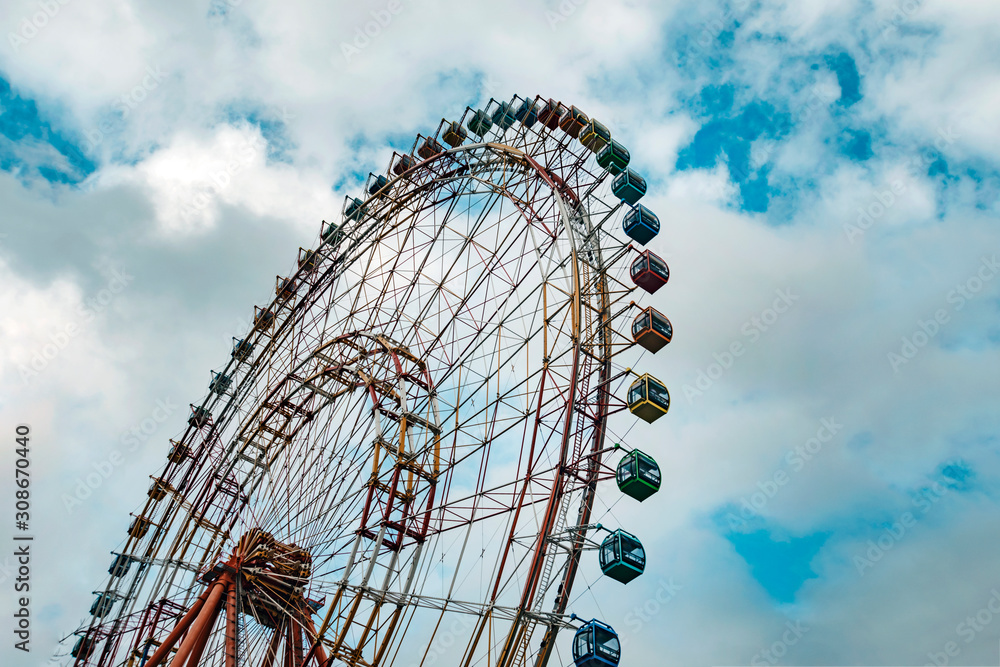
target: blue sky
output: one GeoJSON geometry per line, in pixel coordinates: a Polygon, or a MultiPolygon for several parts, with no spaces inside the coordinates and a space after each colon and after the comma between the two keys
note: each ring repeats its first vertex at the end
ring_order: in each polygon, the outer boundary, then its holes
{"type": "MultiPolygon", "coordinates": [[[[1000,623],[988,624],[967,643],[955,625],[984,606],[997,583],[998,431],[1000,192],[1000,55],[994,34],[1000,11],[993,3],[903,2],[515,2],[508,13],[446,1],[433,13],[409,3],[360,48],[356,31],[382,9],[378,2],[342,8],[301,0],[283,4],[210,2],[67,3],[41,29],[24,31],[36,3],[16,0],[0,21],[5,39],[0,52],[0,263],[3,305],[0,409],[7,424],[29,420],[60,455],[38,463],[40,512],[53,535],[70,534],[85,548],[72,564],[61,564],[55,539],[38,556],[50,573],[37,592],[47,621],[38,645],[53,646],[85,613],[109,551],[183,417],[178,411],[71,515],[57,501],[166,396],[183,405],[196,399],[251,311],[348,195],[357,195],[366,174],[384,172],[393,149],[408,151],[414,136],[493,98],[541,94],[565,100],[604,120],[651,184],[645,203],[659,215],[664,230],[651,247],[669,260],[672,278],[657,307],[675,323],[676,339],[659,355],[642,359],[675,397],[671,415],[638,434],[658,443],[665,483],[655,517],[636,508],[612,510],[656,555],[647,580],[672,579],[684,587],[654,619],[661,631],[630,635],[628,664],[645,664],[665,654],[678,665],[750,664],[795,621],[811,628],[778,664],[922,664],[952,640],[962,649],[952,664],[995,664],[1000,623]],[[82,326],[34,378],[19,371],[69,324],[82,326]],[[116,279],[115,270],[133,277],[107,305],[92,301],[116,279]],[[823,419],[842,425],[826,440],[823,419]],[[796,295],[779,314],[780,293],[796,295]]],[[[648,596],[634,583],[599,601],[602,612],[623,627],[648,596]]]]}

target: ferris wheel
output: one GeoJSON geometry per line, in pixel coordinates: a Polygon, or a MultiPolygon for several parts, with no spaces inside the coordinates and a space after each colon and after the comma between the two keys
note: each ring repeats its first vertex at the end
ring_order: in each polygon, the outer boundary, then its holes
{"type": "Polygon", "coordinates": [[[409,665],[618,665],[621,645],[612,626],[572,592],[582,559],[594,557],[605,575],[624,584],[643,573],[646,557],[639,538],[594,516],[597,491],[642,502],[660,487],[660,471],[652,455],[627,447],[615,433],[667,413],[670,394],[658,379],[625,366],[671,341],[668,318],[635,300],[664,286],[669,276],[666,262],[644,247],[659,231],[658,217],[639,203],[647,184],[629,165],[629,153],[600,122],[553,99],[514,97],[442,122],[432,136],[418,136],[409,154],[394,153],[386,173],[368,175],[363,198],[347,198],[337,223],[323,222],[313,249],[299,249],[296,270],[277,279],[272,301],[256,308],[253,323],[193,409],[116,549],[86,621],[68,641],[72,664],[128,667],[409,665]]]}

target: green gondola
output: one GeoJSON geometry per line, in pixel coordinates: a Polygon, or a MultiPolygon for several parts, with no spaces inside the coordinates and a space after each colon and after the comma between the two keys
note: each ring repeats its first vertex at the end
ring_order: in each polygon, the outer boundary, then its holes
{"type": "Polygon", "coordinates": [[[661,483],[661,473],[656,461],[648,455],[638,450],[633,450],[619,461],[616,474],[617,484],[621,492],[641,502],[658,491],[661,483]]]}
{"type": "Polygon", "coordinates": [[[467,123],[467,126],[472,133],[480,137],[485,136],[492,127],[492,121],[489,115],[485,111],[477,110],[467,123]]]}
{"type": "Polygon", "coordinates": [[[623,145],[612,139],[608,145],[598,152],[597,161],[600,166],[612,174],[617,175],[626,169],[630,161],[630,153],[623,145]]]}

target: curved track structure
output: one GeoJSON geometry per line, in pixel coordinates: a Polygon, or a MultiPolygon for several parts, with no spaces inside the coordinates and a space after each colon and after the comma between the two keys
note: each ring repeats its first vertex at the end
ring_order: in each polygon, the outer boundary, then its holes
{"type": "Polygon", "coordinates": [[[615,358],[636,346],[629,329],[636,288],[626,277],[636,250],[618,226],[627,207],[612,192],[612,175],[596,161],[602,138],[581,144],[580,111],[550,100],[514,98],[442,123],[435,136],[418,137],[410,154],[394,154],[386,174],[368,177],[365,199],[348,199],[339,223],[324,223],[312,250],[300,249],[296,271],[278,279],[273,300],[255,310],[254,322],[174,440],[142,506],[137,509],[84,625],[71,638],[71,664],[140,667],[362,665],[546,665],[558,650],[556,636],[573,625],[570,604],[582,553],[590,548],[597,483],[614,477],[607,440],[609,418],[626,409],[622,386],[630,374],[615,358]]]}

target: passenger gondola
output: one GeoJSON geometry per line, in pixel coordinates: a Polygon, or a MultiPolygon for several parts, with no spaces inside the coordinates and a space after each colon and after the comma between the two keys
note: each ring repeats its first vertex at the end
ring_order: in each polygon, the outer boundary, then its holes
{"type": "Polygon", "coordinates": [[[486,135],[492,127],[492,121],[488,113],[482,110],[477,110],[466,124],[471,132],[477,136],[482,137],[486,135]]]}
{"type": "Polygon", "coordinates": [[[630,161],[630,153],[622,144],[612,139],[608,145],[601,149],[597,156],[597,161],[600,166],[612,174],[617,175],[624,171],[627,167],[630,161]]]}
{"type": "Polygon", "coordinates": [[[389,181],[386,176],[381,174],[374,177],[369,185],[368,190],[369,195],[375,195],[381,191],[387,186],[389,181]]]}
{"type": "Polygon", "coordinates": [[[401,155],[393,166],[393,173],[400,177],[415,166],[416,160],[410,155],[401,155]]]}
{"type": "Polygon", "coordinates": [[[653,458],[638,450],[634,450],[620,460],[616,472],[616,479],[619,489],[625,494],[641,502],[658,491],[661,483],[661,471],[653,458]]]}
{"type": "Polygon", "coordinates": [[[636,172],[629,168],[627,168],[616,176],[612,183],[612,192],[623,201],[631,205],[635,205],[642,196],[646,193],[647,187],[645,179],[636,172]]]}
{"type": "Polygon", "coordinates": [[[562,117],[558,126],[570,136],[574,138],[578,138],[582,130],[586,127],[590,120],[589,117],[576,106],[572,106],[562,117]]]}
{"type": "Polygon", "coordinates": [[[668,282],[669,276],[669,269],[667,265],[661,258],[647,249],[633,262],[630,268],[630,275],[633,283],[642,288],[650,294],[654,293],[668,282]]]}
{"type": "Polygon", "coordinates": [[[506,102],[499,102],[491,117],[493,123],[503,130],[508,129],[516,120],[515,111],[510,103],[506,102]]]}
{"type": "Polygon", "coordinates": [[[618,636],[610,626],[595,619],[584,624],[575,634],[572,647],[573,658],[576,667],[616,667],[619,663],[621,655],[620,642],[618,636]]]}
{"type": "Polygon", "coordinates": [[[427,137],[417,150],[418,155],[425,160],[428,160],[444,152],[443,146],[436,140],[432,137],[427,137]]]}
{"type": "Polygon", "coordinates": [[[538,105],[532,100],[525,100],[520,105],[515,113],[515,119],[520,122],[527,128],[531,128],[538,119],[538,105]]]}
{"type": "Polygon", "coordinates": [[[444,141],[452,147],[456,147],[462,144],[468,137],[468,133],[465,128],[463,128],[460,122],[452,121],[447,126],[442,136],[444,141]]]}
{"type": "Polygon", "coordinates": [[[367,209],[359,198],[348,198],[344,210],[344,218],[347,220],[352,220],[357,221],[362,219],[367,211],[367,209]]]}
{"type": "Polygon", "coordinates": [[[648,209],[639,203],[631,209],[623,218],[623,229],[628,236],[642,245],[646,245],[651,240],[659,233],[660,228],[660,224],[657,216],[648,209]]]}
{"type": "Polygon", "coordinates": [[[541,123],[552,130],[557,129],[562,118],[567,112],[567,109],[560,103],[556,102],[555,100],[549,99],[538,114],[538,118],[541,123]]]}
{"type": "Polygon", "coordinates": [[[628,394],[628,407],[633,414],[647,422],[651,423],[667,413],[669,406],[669,394],[667,388],[660,382],[649,374],[645,374],[638,379],[630,386],[628,394]]]}
{"type": "Polygon", "coordinates": [[[652,307],[648,307],[634,319],[632,326],[632,333],[634,341],[646,350],[655,353],[670,342],[672,338],[672,326],[668,319],[652,307]]]}
{"type": "Polygon", "coordinates": [[[611,135],[609,129],[601,123],[592,118],[587,125],[581,132],[579,137],[582,144],[593,152],[598,153],[606,147],[611,140],[611,135]]]}
{"type": "Polygon", "coordinates": [[[231,356],[238,361],[244,361],[249,358],[253,351],[253,345],[249,342],[243,339],[238,339],[234,338],[234,345],[231,356]]]}
{"type": "Polygon", "coordinates": [[[646,559],[644,548],[638,538],[622,530],[617,530],[604,540],[600,549],[600,566],[604,574],[622,583],[627,583],[640,575],[644,570],[646,559]]]}

